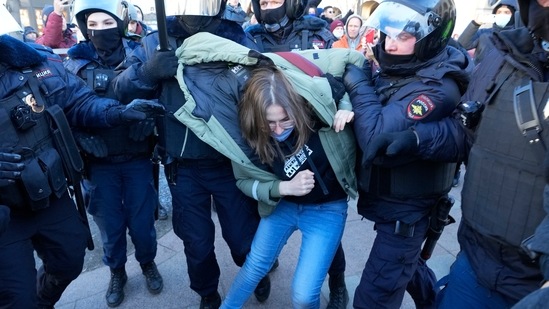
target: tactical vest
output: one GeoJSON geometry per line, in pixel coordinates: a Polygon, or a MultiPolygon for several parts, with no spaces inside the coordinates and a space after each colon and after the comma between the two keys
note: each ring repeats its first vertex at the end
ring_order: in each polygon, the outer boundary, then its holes
{"type": "Polygon", "coordinates": [[[13,94],[0,100],[0,126],[2,130],[0,137],[0,147],[3,151],[20,154],[25,165],[20,178],[15,183],[0,187],[0,198],[1,202],[14,210],[39,210],[49,206],[49,199],[53,194],[58,198],[67,193],[67,184],[60,155],[56,149],[50,125],[50,121],[46,111],[48,107],[39,90],[38,81],[30,69],[22,73],[27,80],[26,85],[13,94]]]}
{"type": "MultiPolygon", "coordinates": [[[[147,139],[144,141],[134,141],[129,138],[130,134],[130,126],[122,125],[110,128],[78,128],[78,130],[82,130],[90,134],[100,136],[106,145],[108,150],[108,158],[95,158],[91,155],[87,153],[87,157],[92,160],[109,161],[125,161],[137,156],[146,156],[151,154],[153,145],[153,141],[147,139]]],[[[110,69],[102,68],[95,63],[90,63],[79,71],[79,75],[94,91],[98,96],[117,99],[111,82],[115,75],[114,70],[110,69]]]]}
{"type": "MultiPolygon", "coordinates": [[[[533,234],[537,226],[546,215],[543,209],[543,190],[545,183],[543,172],[543,158],[545,151],[543,144],[549,141],[549,130],[543,120],[543,110],[549,98],[549,83],[531,82],[531,77],[521,70],[505,61],[505,56],[499,52],[499,56],[492,54],[482,62],[498,74],[487,72],[489,76],[494,76],[494,80],[487,82],[485,97],[470,98],[487,104],[476,132],[476,140],[469,155],[466,178],[462,192],[462,210],[464,219],[477,231],[502,243],[519,247],[522,240],[533,234]],[[516,85],[525,86],[533,90],[524,92],[516,99],[516,85]],[[536,113],[540,120],[534,125],[531,121],[536,113]],[[533,100],[525,99],[531,95],[533,100]]],[[[483,79],[485,75],[476,77],[483,79]]],[[[472,85],[478,86],[473,80],[472,85]]]]}

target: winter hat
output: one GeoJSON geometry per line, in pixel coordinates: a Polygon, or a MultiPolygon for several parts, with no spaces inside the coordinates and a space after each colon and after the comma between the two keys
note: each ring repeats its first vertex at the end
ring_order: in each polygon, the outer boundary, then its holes
{"type": "Polygon", "coordinates": [[[343,27],[344,27],[344,23],[339,19],[337,19],[333,21],[330,25],[330,32],[333,32],[335,28],[340,26],[343,27]]]}
{"type": "Polygon", "coordinates": [[[494,7],[492,11],[492,14],[495,14],[498,9],[502,6],[505,6],[510,9],[513,14],[515,13],[518,6],[516,2],[516,0],[501,0],[499,4],[494,7]]]}
{"type": "Polygon", "coordinates": [[[42,20],[44,28],[46,26],[49,15],[54,11],[54,7],[51,5],[45,5],[42,11],[42,20]]]}

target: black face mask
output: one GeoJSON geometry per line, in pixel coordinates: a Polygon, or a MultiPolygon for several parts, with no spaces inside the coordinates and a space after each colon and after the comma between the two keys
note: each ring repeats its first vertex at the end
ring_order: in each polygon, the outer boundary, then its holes
{"type": "Polygon", "coordinates": [[[266,27],[267,31],[272,32],[276,31],[288,24],[289,19],[286,14],[286,10],[285,5],[278,8],[265,10],[261,10],[261,15],[262,21],[266,27]]]}
{"type": "Polygon", "coordinates": [[[181,16],[180,19],[182,25],[185,30],[191,35],[195,34],[202,31],[208,27],[212,22],[215,18],[212,16],[181,16]]]}
{"type": "Polygon", "coordinates": [[[549,42],[549,8],[545,7],[541,7],[536,1],[531,1],[530,3],[528,18],[528,27],[533,34],[542,39],[549,42]]]}
{"type": "Polygon", "coordinates": [[[92,30],[88,29],[87,32],[88,37],[95,47],[100,59],[104,61],[106,65],[112,66],[116,66],[122,62],[125,57],[124,48],[121,36],[118,28],[110,28],[112,29],[96,30],[92,30]]]}

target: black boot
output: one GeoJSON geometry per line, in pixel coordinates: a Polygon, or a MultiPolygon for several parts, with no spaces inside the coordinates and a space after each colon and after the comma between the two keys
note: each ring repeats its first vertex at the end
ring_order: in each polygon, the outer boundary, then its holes
{"type": "Polygon", "coordinates": [[[122,302],[124,298],[124,293],[123,289],[127,281],[127,276],[124,268],[117,269],[111,269],[111,277],[108,289],[106,293],[106,302],[109,307],[115,307],[119,306],[122,302]]]}
{"type": "Polygon", "coordinates": [[[163,280],[157,269],[157,267],[154,261],[141,265],[143,275],[145,276],[148,290],[152,294],[158,294],[162,291],[163,287],[163,280]]]}
{"type": "Polygon", "coordinates": [[[254,289],[254,294],[257,300],[261,303],[266,301],[270,295],[271,285],[269,274],[267,274],[258,284],[255,290],[254,289]]]}
{"type": "Polygon", "coordinates": [[[216,290],[216,292],[206,296],[202,296],[201,300],[199,309],[218,309],[221,305],[221,298],[218,292],[216,290]]]}
{"type": "Polygon", "coordinates": [[[326,309],[346,309],[349,299],[348,293],[345,282],[345,276],[343,272],[338,274],[329,276],[329,281],[330,297],[329,302],[326,309]]]}

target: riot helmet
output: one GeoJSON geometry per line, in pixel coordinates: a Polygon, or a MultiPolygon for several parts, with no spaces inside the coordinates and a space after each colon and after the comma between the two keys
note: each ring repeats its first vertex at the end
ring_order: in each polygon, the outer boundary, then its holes
{"type": "Polygon", "coordinates": [[[282,19],[286,18],[290,20],[294,20],[299,18],[303,16],[307,5],[307,0],[284,0],[284,3],[282,4],[283,10],[284,15],[277,21],[273,23],[272,21],[266,20],[264,11],[262,15],[261,2],[266,0],[251,0],[253,11],[257,20],[261,24],[272,24],[277,23],[279,24],[283,22],[282,19]]]}
{"type": "Polygon", "coordinates": [[[4,5],[0,5],[0,20],[4,21],[0,24],[0,35],[3,35],[12,32],[21,32],[23,31],[19,24],[17,22],[4,5]]]}
{"type": "Polygon", "coordinates": [[[533,36],[541,40],[542,46],[544,50],[549,51],[549,7],[545,7],[540,4],[539,1],[533,0],[518,0],[519,10],[520,15],[523,23],[530,31],[533,36]]]}
{"type": "Polygon", "coordinates": [[[165,11],[167,16],[173,15],[178,17],[182,27],[191,35],[205,30],[208,28],[214,19],[220,19],[225,9],[226,0],[204,0],[200,1],[192,0],[179,0],[175,1],[169,0],[171,1],[164,1],[165,5],[165,11]]]}
{"type": "Polygon", "coordinates": [[[117,22],[120,35],[122,37],[126,37],[125,30],[127,25],[124,24],[124,20],[128,20],[127,16],[133,12],[134,16],[137,16],[136,11],[132,4],[126,1],[100,0],[75,0],[73,6],[73,14],[80,29],[82,34],[86,40],[89,40],[87,25],[87,18],[91,13],[98,12],[103,12],[112,16],[117,22]]]}
{"type": "Polygon", "coordinates": [[[382,1],[372,14],[366,21],[365,26],[378,29],[381,33],[381,38],[380,43],[383,43],[384,39],[387,35],[393,36],[397,33],[405,32],[413,35],[416,39],[414,50],[414,55],[420,60],[426,60],[432,58],[445,48],[452,34],[454,28],[456,17],[455,5],[453,0],[390,0],[386,1],[382,1]],[[388,29],[391,29],[391,33],[388,33],[388,29]]]}

